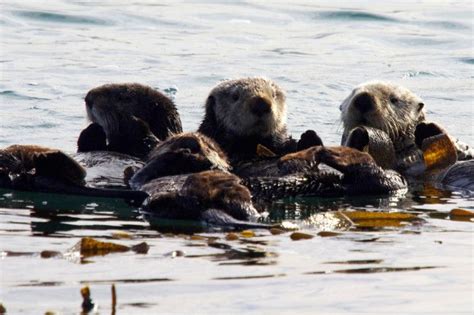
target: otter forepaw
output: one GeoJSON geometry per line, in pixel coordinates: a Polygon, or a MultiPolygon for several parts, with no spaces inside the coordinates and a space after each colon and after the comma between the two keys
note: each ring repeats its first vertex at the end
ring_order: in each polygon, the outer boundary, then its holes
{"type": "Polygon", "coordinates": [[[300,151],[309,148],[313,146],[323,146],[323,143],[321,139],[314,130],[307,130],[301,135],[300,139],[297,144],[297,151],[300,151]]]}

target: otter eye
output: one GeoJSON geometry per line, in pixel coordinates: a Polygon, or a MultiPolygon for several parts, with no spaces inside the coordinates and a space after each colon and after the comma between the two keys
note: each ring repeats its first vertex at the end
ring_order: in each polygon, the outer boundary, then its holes
{"type": "Polygon", "coordinates": [[[390,97],[390,102],[393,104],[397,105],[399,101],[399,99],[397,97],[393,96],[390,97]]]}
{"type": "Polygon", "coordinates": [[[233,92],[231,96],[233,101],[235,101],[235,102],[239,100],[240,96],[238,91],[234,91],[236,92],[233,92]]]}

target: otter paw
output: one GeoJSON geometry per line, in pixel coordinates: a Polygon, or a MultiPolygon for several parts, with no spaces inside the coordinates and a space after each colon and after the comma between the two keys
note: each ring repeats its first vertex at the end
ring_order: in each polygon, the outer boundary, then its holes
{"type": "Polygon", "coordinates": [[[369,154],[352,148],[346,147],[331,147],[329,148],[325,147],[318,151],[318,160],[323,163],[335,169],[344,173],[351,167],[355,165],[370,164],[375,164],[375,162],[369,154]]]}
{"type": "Polygon", "coordinates": [[[300,139],[297,144],[297,151],[300,151],[309,148],[313,146],[323,146],[323,143],[321,139],[314,130],[307,130],[301,135],[300,139]]]}

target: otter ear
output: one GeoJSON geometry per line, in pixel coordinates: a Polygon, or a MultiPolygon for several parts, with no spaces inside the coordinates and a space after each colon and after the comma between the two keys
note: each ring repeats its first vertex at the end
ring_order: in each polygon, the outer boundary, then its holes
{"type": "Polygon", "coordinates": [[[208,99],[207,97],[206,105],[206,109],[212,109],[213,111],[216,104],[216,100],[214,96],[213,95],[209,95],[208,99]]]}
{"type": "Polygon", "coordinates": [[[424,107],[425,104],[423,102],[419,102],[418,105],[418,111],[421,111],[424,107]]]}

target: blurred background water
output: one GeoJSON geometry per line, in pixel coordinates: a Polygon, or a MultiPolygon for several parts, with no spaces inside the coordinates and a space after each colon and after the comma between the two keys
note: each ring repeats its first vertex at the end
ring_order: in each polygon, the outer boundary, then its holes
{"type": "MultiPolygon", "coordinates": [[[[203,104],[210,89],[222,79],[248,76],[267,76],[281,85],[287,92],[289,130],[296,136],[308,128],[316,129],[327,144],[338,144],[341,136],[338,106],[355,85],[368,80],[388,80],[405,85],[424,98],[429,119],[441,122],[454,136],[474,145],[473,87],[474,65],[473,36],[473,5],[471,1],[290,1],[68,1],[64,0],[30,1],[2,0],[0,6],[0,147],[16,143],[46,145],[74,152],[77,135],[86,124],[83,98],[88,90],[98,85],[113,82],[138,82],[150,85],[173,97],[181,114],[185,130],[196,130],[203,113],[203,104]]],[[[38,313],[50,308],[69,313],[79,305],[78,289],[82,281],[112,277],[98,284],[97,294],[106,300],[108,280],[149,277],[168,277],[178,281],[123,284],[121,289],[124,313],[159,311],[170,313],[208,312],[301,313],[371,313],[383,310],[394,313],[472,313],[472,224],[428,219],[427,224],[414,229],[424,235],[404,234],[398,230],[382,233],[383,243],[355,243],[362,231],[341,240],[319,239],[296,245],[286,238],[270,237],[265,250],[277,253],[279,263],[263,267],[219,266],[213,261],[194,259],[184,262],[167,258],[162,253],[184,246],[183,241],[160,236],[128,210],[127,216],[114,205],[75,205],[77,211],[62,218],[55,212],[45,214],[36,208],[45,202],[42,198],[5,193],[2,200],[0,250],[38,250],[48,246],[63,249],[73,244],[82,235],[108,236],[113,228],[135,233],[139,230],[159,253],[137,258],[132,255],[114,259],[100,258],[100,263],[80,265],[65,261],[40,261],[36,258],[4,258],[0,266],[2,284],[0,299],[16,313],[38,313]],[[359,275],[338,274],[308,278],[304,273],[327,268],[325,262],[352,258],[381,258],[389,265],[441,266],[445,268],[403,274],[359,275]],[[255,274],[269,277],[218,282],[214,278],[255,274]],[[46,231],[36,229],[44,219],[46,231]],[[61,284],[48,286],[54,277],[61,284]],[[30,303],[41,299],[45,301],[35,306],[30,303]],[[183,305],[180,297],[184,297],[189,305],[183,305]],[[62,221],[75,221],[72,227],[62,221]],[[29,273],[33,266],[38,272],[29,273]]],[[[473,209],[472,197],[449,195],[434,198],[435,207],[409,199],[393,203],[389,200],[376,204],[375,208],[436,211],[444,213],[456,206],[473,209]]]]}

